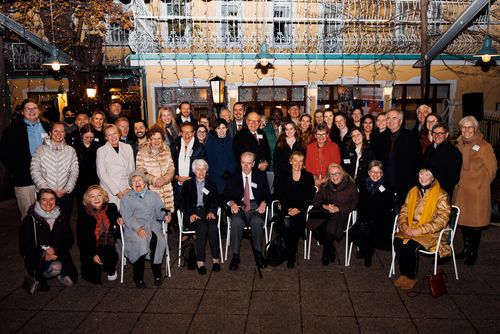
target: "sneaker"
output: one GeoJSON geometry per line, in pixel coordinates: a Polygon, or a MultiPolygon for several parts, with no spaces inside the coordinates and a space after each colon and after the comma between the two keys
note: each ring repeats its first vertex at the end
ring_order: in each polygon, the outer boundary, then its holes
{"type": "Polygon", "coordinates": [[[64,276],[58,275],[57,278],[60,284],[64,286],[65,287],[72,287],[74,284],[70,277],[68,276],[64,276]]]}
{"type": "Polygon", "coordinates": [[[117,279],[117,273],[115,270],[115,273],[111,275],[107,274],[109,275],[107,275],[108,281],[113,281],[117,279]]]}

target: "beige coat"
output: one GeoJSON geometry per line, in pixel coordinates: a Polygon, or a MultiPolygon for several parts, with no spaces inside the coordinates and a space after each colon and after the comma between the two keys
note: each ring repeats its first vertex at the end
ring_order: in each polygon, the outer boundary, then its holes
{"type": "Polygon", "coordinates": [[[147,144],[140,148],[138,152],[136,161],[137,169],[141,168],[145,171],[148,187],[151,191],[156,192],[162,200],[166,208],[172,212],[174,211],[174,196],[172,183],[171,183],[174,176],[175,169],[170,150],[167,146],[163,145],[157,155],[153,153],[149,144],[147,144]],[[156,182],[161,179],[166,183],[160,187],[155,186],[156,182]]]}
{"type": "Polygon", "coordinates": [[[458,139],[457,147],[462,154],[463,162],[460,176],[460,180],[455,190],[453,198],[453,203],[459,207],[461,211],[459,221],[459,225],[471,227],[482,227],[490,224],[491,208],[491,193],[490,186],[495,177],[497,169],[497,161],[492,147],[488,142],[484,140],[481,133],[476,133],[471,139],[467,140],[461,136],[458,139]]]}
{"type": "MultiPolygon", "coordinates": [[[[441,187],[435,211],[431,219],[427,222],[417,227],[422,234],[415,237],[410,237],[408,238],[414,240],[424,246],[426,250],[434,251],[438,240],[440,231],[448,226],[451,210],[450,200],[446,192],[441,187]]],[[[417,201],[412,222],[417,225],[423,212],[424,205],[431,190],[427,190],[422,197],[420,192],[418,192],[417,201]]],[[[409,197],[408,194],[399,216],[398,225],[399,229],[404,224],[408,225],[408,205],[409,197]]],[[[439,249],[439,253],[440,257],[445,257],[451,255],[451,247],[447,244],[448,236],[446,232],[441,240],[441,245],[439,249]]],[[[396,237],[403,239],[408,237],[401,231],[396,234],[396,237]]]]}

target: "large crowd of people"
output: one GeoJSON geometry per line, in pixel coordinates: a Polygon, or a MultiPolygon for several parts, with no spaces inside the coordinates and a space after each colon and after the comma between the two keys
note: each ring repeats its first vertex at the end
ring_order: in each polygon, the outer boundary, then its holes
{"type": "MultiPolygon", "coordinates": [[[[120,253],[115,246],[121,240],[125,246],[124,255],[133,266],[133,281],[139,289],[146,286],[144,275],[145,261],[150,260],[155,286],[163,283],[161,268],[168,247],[164,224],[176,225],[177,209],[183,213],[182,227],[195,233],[195,248],[198,274],[207,274],[205,244],[210,244],[213,273],[222,270],[219,222],[227,222],[232,255],[228,270],[237,271],[241,263],[240,251],[245,228],[251,231],[252,250],[258,268],[266,267],[264,227],[272,220],[277,224],[277,234],[284,239],[288,269],[295,267],[298,241],[311,233],[323,248],[321,263],[326,266],[336,260],[335,244],[343,238],[350,213],[357,210],[357,219],[352,229],[352,239],[358,247],[356,254],[369,268],[375,250],[394,250],[401,274],[394,284],[405,291],[414,287],[417,277],[418,249],[436,249],[439,232],[448,226],[452,204],[461,209],[459,222],[465,248],[456,256],[471,266],[477,261],[482,231],[490,219],[490,185],[497,173],[497,161],[492,148],[479,131],[478,121],[470,115],[459,121],[460,136],[452,141],[448,125],[425,104],[417,108],[417,124],[410,130],[404,128],[404,113],[396,108],[374,115],[364,115],[360,108],[347,113],[327,109],[316,111],[313,116],[302,112],[299,105],[290,106],[286,114],[280,109],[272,109],[269,121],[256,111],[246,112],[244,103],[236,102],[231,110],[223,108],[215,120],[204,114],[196,117],[190,102],[181,102],[178,113],[167,107],[161,107],[155,124],[150,127],[143,120],[131,120],[123,116],[120,102],[112,101],[107,112],[96,110],[90,116],[67,107],[63,111],[64,121],[48,123],[43,119],[36,101],[28,99],[22,102],[21,116],[6,129],[0,143],[1,160],[11,173],[21,220],[19,240],[27,274],[39,280],[41,290],[48,290],[47,280],[56,277],[64,287],[76,284],[78,274],[70,253],[74,238],[69,224],[76,198],[77,214],[76,240],[80,250],[81,278],[96,284],[101,283],[101,274],[105,271],[108,280],[115,280],[120,253]],[[279,202],[274,217],[266,215],[274,199],[279,202]],[[396,234],[392,236],[394,217],[398,214],[396,234]]],[[[450,255],[449,245],[443,244],[438,253],[443,260],[450,255]]]]}

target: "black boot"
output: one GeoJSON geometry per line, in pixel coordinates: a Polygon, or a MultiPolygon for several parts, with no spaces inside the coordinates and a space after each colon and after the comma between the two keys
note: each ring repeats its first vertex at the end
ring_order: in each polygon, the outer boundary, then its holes
{"type": "Polygon", "coordinates": [[[470,254],[471,250],[471,228],[469,227],[461,227],[462,236],[463,236],[464,247],[462,251],[456,255],[456,259],[463,259],[467,258],[470,254]]]}
{"type": "Polygon", "coordinates": [[[467,256],[464,261],[464,264],[472,266],[473,265],[474,265],[477,259],[478,254],[478,250],[481,238],[481,233],[482,233],[481,229],[471,229],[471,245],[469,254],[467,256]]]}

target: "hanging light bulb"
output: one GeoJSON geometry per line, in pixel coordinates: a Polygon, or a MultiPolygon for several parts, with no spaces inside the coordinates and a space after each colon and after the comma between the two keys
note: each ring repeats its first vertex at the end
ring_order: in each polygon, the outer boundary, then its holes
{"type": "Polygon", "coordinates": [[[64,66],[69,65],[60,61],[58,55],[58,51],[55,47],[51,52],[51,56],[45,59],[45,60],[42,65],[43,66],[49,66],[55,71],[59,71],[61,67],[62,66],[64,66]]]}
{"type": "Polygon", "coordinates": [[[488,3],[487,20],[487,24],[486,35],[483,41],[482,46],[482,47],[473,57],[477,58],[481,58],[484,63],[488,63],[492,58],[493,57],[495,57],[499,55],[497,51],[493,46],[493,41],[489,33],[490,19],[490,15],[491,3],[488,3]]]}
{"type": "Polygon", "coordinates": [[[273,68],[273,64],[269,62],[275,58],[269,53],[268,49],[268,45],[265,41],[261,46],[260,51],[256,56],[255,59],[259,61],[255,68],[273,68]]]}

